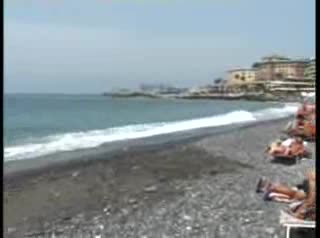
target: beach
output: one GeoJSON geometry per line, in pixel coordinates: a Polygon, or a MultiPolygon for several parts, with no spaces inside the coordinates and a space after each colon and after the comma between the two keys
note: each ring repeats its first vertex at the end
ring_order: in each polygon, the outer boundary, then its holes
{"type": "MultiPolygon", "coordinates": [[[[157,237],[161,238],[180,237],[275,237],[284,237],[285,229],[280,226],[279,221],[280,210],[288,207],[284,204],[263,201],[260,194],[255,193],[256,184],[261,175],[289,185],[294,185],[302,181],[306,170],[315,165],[315,146],[312,142],[307,145],[313,153],[313,157],[294,165],[283,165],[266,160],[263,151],[270,142],[281,135],[280,131],[288,123],[289,119],[264,122],[221,133],[196,137],[192,140],[136,148],[130,147],[112,154],[108,153],[51,165],[43,168],[5,173],[4,182],[4,237],[142,237],[157,237]]],[[[307,237],[303,230],[291,237],[307,237]]]]}

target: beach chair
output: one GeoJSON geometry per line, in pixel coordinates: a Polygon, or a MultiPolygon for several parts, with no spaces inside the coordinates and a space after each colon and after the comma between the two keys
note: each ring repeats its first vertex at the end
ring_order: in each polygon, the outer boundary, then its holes
{"type": "Polygon", "coordinates": [[[282,210],[281,209],[280,218],[280,224],[286,228],[286,238],[290,238],[290,234],[291,228],[307,228],[314,229],[315,227],[315,221],[307,221],[299,219],[298,219],[294,217],[282,210]]]}

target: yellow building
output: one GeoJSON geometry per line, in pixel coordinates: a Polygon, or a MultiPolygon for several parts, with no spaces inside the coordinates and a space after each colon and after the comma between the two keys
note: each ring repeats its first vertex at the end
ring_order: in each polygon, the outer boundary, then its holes
{"type": "Polygon", "coordinates": [[[226,84],[228,86],[235,85],[239,85],[249,83],[255,81],[256,76],[256,72],[255,69],[245,69],[241,68],[243,69],[235,69],[227,71],[226,84]]]}

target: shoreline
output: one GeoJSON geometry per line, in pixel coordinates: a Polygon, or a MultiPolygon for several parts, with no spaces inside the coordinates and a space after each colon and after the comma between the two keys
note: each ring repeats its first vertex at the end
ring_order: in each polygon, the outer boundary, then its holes
{"type": "Polygon", "coordinates": [[[94,157],[98,159],[101,157],[110,157],[128,152],[128,148],[132,151],[145,151],[157,149],[166,149],[170,147],[194,142],[210,136],[216,136],[220,134],[233,133],[234,130],[243,130],[247,128],[271,124],[288,120],[291,116],[287,116],[289,117],[270,120],[253,122],[246,122],[227,125],[214,127],[201,128],[166,134],[157,135],[148,137],[111,142],[104,143],[96,147],[58,152],[52,154],[21,160],[4,161],[4,176],[12,175],[26,172],[26,173],[43,169],[54,166],[58,166],[58,167],[74,163],[76,164],[82,160],[87,160],[87,157],[94,157]]]}
{"type": "MultiPolygon", "coordinates": [[[[56,237],[89,237],[99,233],[103,237],[236,237],[240,234],[244,237],[272,237],[285,234],[278,222],[279,210],[284,204],[266,203],[254,192],[257,179],[261,174],[289,184],[299,183],[303,176],[303,171],[314,164],[314,158],[293,166],[274,164],[264,160],[262,151],[271,140],[280,135],[280,131],[289,119],[280,119],[276,121],[268,121],[254,125],[244,125],[242,129],[212,134],[204,129],[197,137],[191,137],[176,143],[170,143],[144,147],[135,147],[113,154],[90,155],[82,160],[48,166],[47,168],[8,175],[4,177],[4,237],[20,237],[27,234],[31,237],[43,237],[54,232],[56,237]]],[[[315,145],[311,144],[313,152],[315,145]]]]}
{"type": "Polygon", "coordinates": [[[217,100],[234,101],[241,100],[245,101],[266,102],[273,102],[286,103],[301,101],[304,97],[298,93],[301,93],[297,91],[293,95],[289,95],[286,93],[275,94],[270,92],[268,93],[258,93],[260,94],[250,92],[232,93],[214,93],[210,95],[204,95],[206,94],[200,95],[168,95],[156,94],[144,92],[118,93],[103,93],[102,96],[106,97],[115,98],[132,99],[137,98],[160,99],[186,100],[217,100]]]}

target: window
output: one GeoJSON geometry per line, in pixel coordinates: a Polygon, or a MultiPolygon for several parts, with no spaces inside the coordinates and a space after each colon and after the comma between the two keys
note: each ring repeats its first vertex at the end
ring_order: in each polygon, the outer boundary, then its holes
{"type": "Polygon", "coordinates": [[[282,79],[283,78],[283,74],[281,73],[276,73],[276,75],[275,75],[277,79],[282,79]]]}

